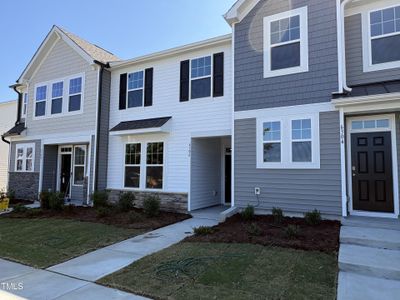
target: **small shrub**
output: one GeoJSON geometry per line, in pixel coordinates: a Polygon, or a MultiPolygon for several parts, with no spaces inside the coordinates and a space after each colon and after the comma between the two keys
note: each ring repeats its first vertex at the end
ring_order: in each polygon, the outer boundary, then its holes
{"type": "Polygon", "coordinates": [[[285,234],[287,238],[292,239],[298,237],[300,233],[300,229],[299,226],[295,225],[288,225],[285,229],[285,234]]]}
{"type": "Polygon", "coordinates": [[[143,210],[147,217],[154,217],[159,215],[160,209],[160,200],[158,196],[154,195],[150,195],[146,197],[143,202],[143,210]]]}
{"type": "Polygon", "coordinates": [[[314,226],[320,224],[322,219],[321,217],[321,213],[317,210],[316,209],[311,212],[307,212],[304,216],[305,220],[308,225],[314,226]]]}
{"type": "Polygon", "coordinates": [[[50,196],[50,192],[46,191],[44,191],[40,193],[40,205],[42,209],[48,209],[50,208],[49,201],[50,196]]]}
{"type": "Polygon", "coordinates": [[[248,234],[252,236],[261,236],[262,234],[262,230],[256,223],[252,223],[247,229],[248,234]]]}
{"type": "Polygon", "coordinates": [[[41,216],[43,214],[43,210],[39,208],[34,208],[36,209],[28,209],[26,213],[26,216],[29,217],[33,218],[36,217],[41,216]]]}
{"type": "Polygon", "coordinates": [[[250,220],[254,219],[254,207],[250,205],[248,205],[241,213],[242,218],[247,221],[250,220]]]}
{"type": "Polygon", "coordinates": [[[11,190],[10,190],[6,193],[6,197],[10,200],[8,201],[13,202],[15,199],[15,191],[11,190]]]}
{"type": "Polygon", "coordinates": [[[206,235],[214,233],[215,231],[212,227],[206,226],[200,226],[196,228],[194,228],[194,234],[197,235],[206,235]]]}
{"type": "Polygon", "coordinates": [[[49,207],[50,209],[55,211],[59,211],[63,210],[64,206],[64,194],[59,192],[52,192],[54,193],[50,193],[49,200],[49,207]]]}
{"type": "Polygon", "coordinates": [[[106,191],[95,191],[91,196],[91,200],[92,198],[94,208],[108,207],[109,206],[108,199],[108,192],[106,191]]]}
{"type": "Polygon", "coordinates": [[[284,216],[282,209],[278,208],[273,208],[272,210],[272,214],[274,221],[275,224],[281,224],[283,220],[284,216]]]}
{"type": "Polygon", "coordinates": [[[142,222],[144,220],[144,216],[141,214],[135,211],[131,211],[131,213],[130,211],[128,216],[129,220],[129,224],[130,223],[142,222]]]}
{"type": "Polygon", "coordinates": [[[13,208],[13,212],[18,213],[24,213],[29,209],[23,205],[19,203],[20,204],[16,204],[13,208]]]}
{"type": "Polygon", "coordinates": [[[105,207],[98,207],[96,210],[96,214],[97,218],[102,218],[107,217],[111,215],[111,212],[109,208],[105,207]]]}
{"type": "Polygon", "coordinates": [[[134,207],[134,202],[136,198],[134,194],[131,192],[127,192],[122,194],[121,195],[118,204],[118,206],[119,210],[123,212],[127,212],[133,209],[134,207]]]}

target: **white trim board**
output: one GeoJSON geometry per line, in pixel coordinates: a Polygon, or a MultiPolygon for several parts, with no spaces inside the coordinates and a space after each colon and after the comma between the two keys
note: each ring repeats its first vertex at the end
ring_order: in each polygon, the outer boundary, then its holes
{"type": "Polygon", "coordinates": [[[397,150],[396,121],[395,114],[378,114],[366,116],[350,117],[346,119],[346,127],[347,131],[346,138],[347,147],[346,151],[347,159],[347,184],[348,188],[349,210],[350,215],[374,217],[394,218],[398,218],[399,214],[399,188],[398,173],[397,150]],[[394,213],[386,213],[362,211],[353,210],[352,188],[351,151],[351,133],[368,132],[375,132],[377,131],[381,132],[383,131],[387,131],[391,132],[392,152],[392,161],[393,183],[393,191],[394,213]],[[390,128],[368,129],[355,131],[351,129],[351,123],[355,120],[372,120],[375,119],[389,119],[390,123],[390,128]]]}

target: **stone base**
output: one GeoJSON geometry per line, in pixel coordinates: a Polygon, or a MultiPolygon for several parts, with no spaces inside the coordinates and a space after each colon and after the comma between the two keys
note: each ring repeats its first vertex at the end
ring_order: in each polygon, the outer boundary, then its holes
{"type": "MultiPolygon", "coordinates": [[[[135,203],[135,207],[142,207],[143,201],[147,196],[152,195],[156,195],[160,198],[161,206],[161,210],[172,212],[187,213],[188,207],[188,194],[184,193],[172,193],[152,192],[136,191],[132,191],[136,198],[135,203]]],[[[120,195],[127,191],[117,190],[110,190],[109,197],[109,201],[112,203],[116,203],[119,201],[120,195]]]]}
{"type": "Polygon", "coordinates": [[[9,191],[14,191],[16,199],[31,200],[33,201],[38,199],[39,177],[39,173],[31,172],[9,172],[9,183],[8,187],[9,191]]]}

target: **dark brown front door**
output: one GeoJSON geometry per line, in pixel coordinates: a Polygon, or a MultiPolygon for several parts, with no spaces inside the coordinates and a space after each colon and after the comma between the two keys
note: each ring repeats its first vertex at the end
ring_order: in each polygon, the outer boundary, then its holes
{"type": "Polygon", "coordinates": [[[389,132],[374,132],[372,133],[356,133],[351,135],[352,176],[353,204],[353,210],[394,213],[393,191],[391,133],[389,132]]]}

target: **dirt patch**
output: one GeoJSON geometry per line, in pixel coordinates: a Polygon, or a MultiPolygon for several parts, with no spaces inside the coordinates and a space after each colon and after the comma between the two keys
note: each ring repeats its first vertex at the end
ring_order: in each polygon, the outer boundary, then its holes
{"type": "Polygon", "coordinates": [[[25,212],[6,214],[0,217],[11,218],[19,218],[36,219],[49,218],[70,219],[74,220],[112,225],[123,228],[134,229],[142,229],[145,231],[153,230],[191,218],[191,216],[187,214],[168,212],[161,211],[158,216],[150,218],[145,215],[141,209],[133,209],[127,212],[121,212],[114,208],[109,208],[106,215],[99,216],[98,212],[93,207],[78,207],[66,206],[63,211],[57,212],[49,210],[35,209],[31,209],[25,212]]]}
{"type": "Polygon", "coordinates": [[[234,243],[245,243],[258,244],[268,246],[276,246],[297,249],[326,252],[328,253],[337,252],[339,248],[339,239],[340,221],[323,220],[319,225],[311,226],[307,224],[303,218],[293,218],[285,217],[280,224],[275,224],[272,216],[256,216],[251,220],[245,222],[238,213],[225,221],[225,222],[213,227],[213,232],[206,234],[188,237],[185,241],[192,242],[234,243]]]}

